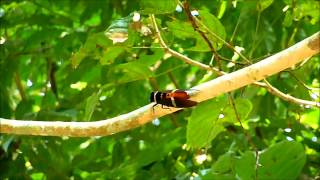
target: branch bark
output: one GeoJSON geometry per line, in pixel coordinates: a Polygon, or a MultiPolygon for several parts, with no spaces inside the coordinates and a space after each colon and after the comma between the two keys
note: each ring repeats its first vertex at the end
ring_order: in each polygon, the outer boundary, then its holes
{"type": "MultiPolygon", "coordinates": [[[[52,136],[68,136],[77,137],[100,136],[110,135],[141,126],[155,119],[179,110],[179,108],[164,109],[159,106],[156,106],[153,111],[152,107],[154,104],[152,103],[126,114],[109,119],[92,122],[81,122],[41,121],[17,120],[12,120],[0,118],[0,132],[3,133],[31,135],[52,136]]],[[[249,66],[240,70],[221,76],[215,79],[191,88],[197,90],[191,99],[200,102],[213,98],[221,94],[232,91],[260,80],[286,69],[320,52],[320,32],[319,32],[305,39],[289,48],[282,51],[255,64],[249,66]]]]}

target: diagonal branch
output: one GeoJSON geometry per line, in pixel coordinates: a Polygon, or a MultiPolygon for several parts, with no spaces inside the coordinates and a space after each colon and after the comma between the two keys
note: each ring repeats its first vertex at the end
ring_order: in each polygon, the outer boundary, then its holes
{"type": "MultiPolygon", "coordinates": [[[[163,109],[159,106],[156,106],[153,111],[153,102],[132,112],[109,119],[91,122],[78,122],[44,121],[12,120],[0,118],[0,133],[20,134],[29,135],[56,136],[70,136],[77,137],[100,136],[110,135],[141,126],[155,119],[179,110],[178,108],[163,109]]],[[[259,62],[234,72],[222,76],[194,87],[192,88],[197,90],[191,99],[200,102],[213,98],[221,94],[232,91],[263,79],[286,69],[302,61],[306,58],[310,57],[320,52],[320,34],[319,32],[305,39],[289,48],[282,51],[259,62]]],[[[187,58],[186,58],[184,60],[194,64],[199,64],[203,67],[207,66],[187,58]]],[[[180,56],[179,53],[175,53],[175,56],[180,56]]],[[[168,47],[166,51],[170,52],[168,47]]]]}

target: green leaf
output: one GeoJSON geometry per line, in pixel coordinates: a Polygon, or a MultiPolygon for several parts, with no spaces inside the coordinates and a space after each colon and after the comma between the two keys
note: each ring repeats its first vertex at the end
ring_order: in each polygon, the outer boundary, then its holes
{"type": "MultiPolygon", "coordinates": [[[[247,99],[237,98],[239,99],[235,99],[234,101],[238,115],[239,115],[240,120],[244,120],[247,118],[253,107],[251,102],[247,99]]],[[[225,119],[226,122],[231,122],[229,123],[238,122],[235,112],[234,108],[231,106],[229,106],[225,108],[223,112],[225,119]]]]}
{"type": "Polygon", "coordinates": [[[286,11],[284,20],[283,21],[283,25],[286,27],[290,27],[291,26],[293,22],[293,18],[292,13],[291,11],[286,11]]]}
{"type": "Polygon", "coordinates": [[[146,79],[150,77],[151,77],[152,73],[148,66],[145,64],[138,62],[131,62],[122,64],[116,66],[113,71],[118,74],[118,78],[113,80],[117,83],[125,83],[134,81],[139,80],[146,79]]]}
{"type": "Polygon", "coordinates": [[[297,179],[303,167],[306,162],[306,155],[303,147],[300,143],[292,141],[283,141],[272,146],[260,154],[259,161],[260,166],[258,173],[258,179],[277,179],[280,177],[284,177],[288,179],[297,179]]]}
{"type": "Polygon", "coordinates": [[[177,20],[175,20],[173,21],[167,22],[168,30],[173,33],[176,37],[184,40],[188,38],[194,38],[199,39],[201,38],[199,34],[193,28],[189,22],[185,22],[177,20]]]}
{"type": "Polygon", "coordinates": [[[42,100],[41,105],[42,109],[54,109],[56,105],[56,97],[52,91],[47,91],[49,92],[46,92],[42,100]]]}
{"type": "Polygon", "coordinates": [[[221,1],[221,3],[219,7],[219,10],[218,19],[221,19],[223,16],[226,10],[228,3],[226,0],[222,0],[224,1],[221,1]]]}
{"type": "Polygon", "coordinates": [[[100,93],[94,93],[89,97],[87,98],[86,102],[86,106],[85,110],[84,119],[85,121],[89,121],[91,118],[96,106],[98,102],[100,93]]]}
{"type": "Polygon", "coordinates": [[[193,111],[188,122],[187,129],[187,144],[191,146],[191,147],[198,148],[204,147],[212,140],[221,132],[225,130],[223,126],[224,120],[225,119],[219,119],[219,115],[222,110],[221,108],[225,106],[227,102],[220,98],[216,98],[215,100],[212,100],[199,104],[193,111]]]}
{"type": "Polygon", "coordinates": [[[320,113],[318,109],[314,109],[308,112],[303,114],[301,118],[301,123],[309,126],[313,128],[313,129],[317,129],[319,128],[320,120],[319,121],[320,117],[320,113]]]}
{"type": "Polygon", "coordinates": [[[141,0],[140,3],[140,7],[141,5],[142,9],[141,13],[148,14],[161,14],[170,13],[174,12],[178,3],[178,1],[176,0],[163,0],[159,1],[149,0],[141,0]]]}
{"type": "MultiPolygon", "coordinates": [[[[205,10],[201,10],[199,11],[200,19],[205,26],[208,27],[208,28],[222,39],[225,39],[226,37],[226,33],[225,29],[223,25],[217,17],[209,12],[210,11],[205,10]]],[[[212,36],[213,40],[218,41],[213,37],[212,36]]]]}
{"type": "MultiPolygon", "coordinates": [[[[80,48],[78,52],[74,53],[71,58],[72,66],[75,68],[79,67],[78,66],[85,57],[90,56],[96,57],[100,58],[101,57],[100,52],[100,48],[106,48],[112,46],[113,46],[112,41],[107,38],[102,31],[99,33],[91,34],[87,39],[84,45],[80,48]]],[[[109,59],[107,58],[102,58],[103,60],[100,61],[103,63],[105,62],[109,59]]],[[[111,57],[115,56],[116,55],[111,55],[111,57]]]]}
{"type": "Polygon", "coordinates": [[[273,0],[259,0],[258,5],[257,3],[258,9],[261,13],[263,11],[270,6],[273,2],[273,0]]]}
{"type": "Polygon", "coordinates": [[[206,180],[226,180],[237,179],[233,176],[235,175],[227,174],[217,174],[210,173],[206,174],[207,175],[201,177],[201,179],[206,180]]]}
{"type": "Polygon", "coordinates": [[[139,58],[139,62],[140,62],[149,66],[152,66],[164,56],[164,51],[161,49],[153,49],[152,51],[150,50],[144,53],[140,54],[139,58]]]}
{"type": "Polygon", "coordinates": [[[123,51],[124,53],[124,49],[125,48],[121,47],[113,46],[115,47],[110,47],[105,49],[103,53],[102,58],[100,58],[100,63],[103,65],[105,65],[109,63],[112,63],[116,57],[117,58],[123,51]]]}
{"type": "MultiPolygon", "coordinates": [[[[204,26],[206,27],[213,33],[217,36],[224,40],[226,37],[226,33],[225,29],[223,25],[216,16],[215,16],[206,10],[200,10],[199,13],[199,18],[203,25],[200,24],[199,26],[201,31],[205,32],[211,43],[215,49],[216,50],[220,49],[222,47],[223,43],[214,36],[211,33],[207,32],[206,28],[204,28],[204,26]]],[[[196,51],[210,51],[209,47],[208,46],[205,41],[204,42],[203,38],[197,40],[197,45],[194,47],[189,49],[189,50],[196,51]]]]}
{"type": "MultiPolygon", "coordinates": [[[[177,20],[173,20],[175,21],[167,22],[167,23],[169,31],[171,31],[177,38],[185,40],[189,38],[196,39],[196,45],[190,48],[187,48],[187,50],[204,52],[211,51],[208,45],[199,32],[195,31],[190,22],[184,22],[177,20]]],[[[200,14],[199,18],[202,23],[198,23],[199,25],[200,31],[205,32],[206,37],[208,37],[211,44],[216,50],[221,48],[223,43],[207,31],[205,27],[207,27],[211,32],[215,34],[222,39],[226,39],[226,34],[224,26],[221,23],[218,18],[217,18],[209,12],[205,10],[200,10],[199,13],[200,14]]]]}
{"type": "MultiPolygon", "coordinates": [[[[195,148],[199,148],[204,147],[217,136],[217,135],[225,130],[224,125],[226,123],[234,123],[238,122],[233,108],[229,105],[227,105],[227,101],[221,99],[215,98],[217,99],[202,103],[195,108],[192,113],[188,123],[187,130],[187,143],[191,146],[195,148]]],[[[235,103],[240,120],[246,119],[248,115],[252,109],[252,105],[249,100],[243,99],[236,99],[235,103]]]]}
{"type": "Polygon", "coordinates": [[[34,101],[30,100],[22,100],[18,105],[16,108],[15,113],[15,117],[18,119],[24,119],[25,115],[28,113],[32,113],[32,106],[34,103],[34,101]]]}
{"type": "Polygon", "coordinates": [[[71,59],[71,63],[73,68],[74,68],[78,67],[81,62],[87,55],[87,53],[85,49],[84,48],[80,48],[79,51],[73,54],[72,53],[71,59]]]}
{"type": "Polygon", "coordinates": [[[231,152],[227,152],[227,153],[220,156],[219,156],[218,160],[214,163],[212,167],[213,173],[223,174],[231,172],[234,165],[234,157],[232,153],[231,152]]]}
{"type": "Polygon", "coordinates": [[[253,180],[255,179],[255,175],[256,171],[255,172],[256,159],[254,153],[255,152],[248,151],[244,153],[240,158],[235,160],[235,171],[238,177],[240,177],[240,179],[253,180]]]}

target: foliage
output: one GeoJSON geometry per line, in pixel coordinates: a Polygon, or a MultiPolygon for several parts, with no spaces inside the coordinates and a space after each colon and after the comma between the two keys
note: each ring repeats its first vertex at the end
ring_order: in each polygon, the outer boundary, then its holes
{"type": "MultiPolygon", "coordinates": [[[[160,46],[155,37],[148,13],[155,13],[164,39],[171,48],[203,63],[209,64],[212,54],[208,46],[199,33],[195,31],[185,13],[177,5],[178,1],[164,0],[160,1],[144,0],[140,1],[130,0],[115,1],[109,0],[72,1],[62,0],[57,1],[49,0],[14,1],[2,0],[0,10],[1,35],[0,44],[0,117],[15,119],[24,119],[54,121],[92,121],[110,118],[131,111],[148,103],[149,92],[156,89],[160,90],[177,88],[184,89],[216,77],[166,54],[160,46]],[[113,43],[109,36],[127,38],[121,43],[113,43]],[[135,12],[140,12],[141,18],[138,22],[131,21],[135,12]]],[[[319,175],[320,150],[319,109],[300,106],[286,102],[257,87],[249,86],[232,93],[244,130],[240,126],[230,102],[227,94],[199,105],[156,120],[151,124],[125,132],[106,137],[81,138],[16,136],[0,134],[0,179],[162,179],[187,179],[194,177],[201,179],[285,179],[312,178],[319,175]],[[255,170],[256,164],[255,152],[248,136],[260,151],[257,175],[255,170]]],[[[282,50],[311,35],[319,30],[319,2],[315,0],[278,0],[236,1],[218,0],[213,1],[199,0],[190,2],[190,10],[197,10],[199,20],[213,32],[232,44],[244,49],[243,54],[254,63],[264,57],[282,50]]],[[[319,78],[320,66],[319,55],[310,59],[300,66],[267,78],[271,83],[282,91],[302,99],[319,101],[319,78]]],[[[208,35],[215,48],[220,55],[239,62],[243,62],[224,44],[215,37],[208,35]]],[[[229,72],[242,68],[242,64],[231,64],[222,60],[222,70],[229,72]]],[[[199,26],[200,30],[205,31],[205,27],[199,26]]]]}

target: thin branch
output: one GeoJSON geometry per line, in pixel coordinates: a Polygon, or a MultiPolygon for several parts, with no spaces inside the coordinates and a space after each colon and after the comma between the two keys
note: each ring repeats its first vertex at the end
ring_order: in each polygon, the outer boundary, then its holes
{"type": "MultiPolygon", "coordinates": [[[[249,63],[250,64],[252,64],[252,62],[247,58],[243,55],[242,54],[242,53],[237,51],[234,47],[219,36],[215,33],[212,31],[205,25],[199,20],[196,18],[194,18],[198,21],[197,22],[201,23],[202,26],[212,35],[223,42],[225,45],[231,49],[236,53],[243,59],[249,63]]],[[[271,90],[276,88],[272,87],[270,83],[268,83],[268,81],[264,78],[263,80],[266,84],[266,85],[271,87],[267,87],[269,91],[269,89],[271,90]]],[[[277,92],[282,92],[278,90],[277,92]]],[[[316,104],[318,104],[317,102],[316,104]]]]}
{"type": "MultiPolygon", "coordinates": [[[[31,135],[54,136],[70,136],[77,137],[100,136],[110,135],[138,127],[152,121],[152,120],[180,110],[180,108],[176,108],[164,109],[159,106],[154,107],[154,102],[131,112],[109,119],[91,122],[76,122],[46,121],[14,120],[0,118],[0,132],[2,133],[31,135]]],[[[320,52],[320,32],[319,32],[305,39],[289,48],[282,51],[272,56],[254,64],[234,72],[225,75],[191,88],[197,90],[190,99],[195,101],[200,102],[213,98],[224,93],[232,91],[263,79],[286,69],[302,61],[306,58],[310,57],[320,52]]]]}
{"type": "Polygon", "coordinates": [[[185,12],[195,31],[199,33],[201,37],[202,37],[209,47],[211,52],[213,53],[216,58],[215,58],[219,69],[221,70],[222,68],[219,57],[218,53],[217,53],[208,37],[207,36],[203,31],[201,31],[195,20],[194,16],[191,13],[189,4],[186,0],[182,5],[180,2],[180,6],[181,4],[183,8],[184,7],[185,12]]]}
{"type": "Polygon", "coordinates": [[[247,58],[241,53],[237,51],[234,47],[219,36],[215,33],[210,30],[207,26],[202,23],[202,21],[201,21],[195,17],[194,19],[205,28],[206,31],[219,40],[224,43],[227,47],[231,49],[243,59],[248,63],[251,64],[251,61],[247,58]]]}
{"type": "Polygon", "coordinates": [[[17,87],[22,100],[26,100],[26,97],[24,88],[21,81],[20,74],[19,76],[18,72],[15,72],[14,75],[15,82],[17,87]]]}
{"type": "Polygon", "coordinates": [[[255,179],[257,179],[258,171],[259,163],[258,165],[258,160],[259,152],[257,148],[257,147],[252,140],[252,138],[248,132],[247,134],[247,132],[244,128],[241,121],[240,116],[236,107],[234,99],[232,96],[232,95],[229,91],[228,94],[229,100],[236,116],[236,118],[240,125],[242,129],[244,134],[245,134],[246,138],[249,143],[253,148],[255,152],[256,163],[255,170],[255,179]]]}
{"type": "Polygon", "coordinates": [[[251,58],[255,49],[255,44],[258,37],[257,35],[258,35],[259,28],[261,15],[261,11],[259,10],[258,9],[258,14],[257,19],[255,33],[253,39],[252,46],[251,50],[249,54],[249,58],[251,58]]]}
{"type": "MultiPolygon", "coordinates": [[[[306,90],[311,91],[312,91],[313,88],[308,87],[307,85],[294,74],[294,72],[290,71],[287,72],[296,80],[296,81],[302,85],[302,88],[303,86],[306,90]]],[[[315,89],[317,89],[316,87],[315,89]]]]}
{"type": "MultiPolygon", "coordinates": [[[[201,63],[190,58],[173,50],[167,46],[162,37],[157,24],[156,25],[155,17],[151,14],[151,19],[154,27],[156,31],[156,35],[159,40],[161,46],[165,48],[167,52],[171,54],[173,56],[191,65],[196,66],[202,69],[209,71],[213,71],[219,75],[224,75],[229,74],[218,69],[205,64],[201,63]]],[[[266,83],[258,82],[254,82],[253,84],[257,86],[265,88],[272,94],[279,97],[284,100],[293,103],[300,105],[309,106],[313,106],[320,107],[320,103],[318,102],[309,101],[300,99],[294,97],[284,93],[279,90],[266,81],[266,83]]],[[[265,59],[273,59],[272,57],[279,55],[277,54],[273,55],[265,59]]],[[[240,52],[239,54],[243,56],[240,52]]]]}
{"type": "Polygon", "coordinates": [[[220,59],[228,62],[240,65],[249,65],[249,63],[243,62],[239,62],[232,60],[231,60],[226,57],[219,55],[218,55],[220,59]]]}

